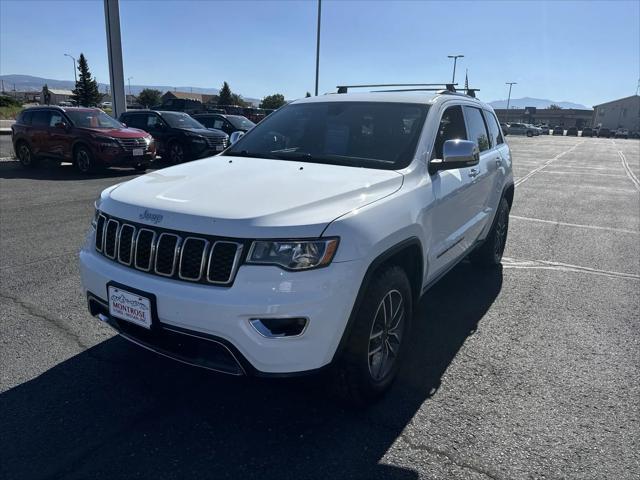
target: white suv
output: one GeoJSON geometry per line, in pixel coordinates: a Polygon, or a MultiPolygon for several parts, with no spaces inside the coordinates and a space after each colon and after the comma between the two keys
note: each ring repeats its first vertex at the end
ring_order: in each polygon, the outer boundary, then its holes
{"type": "Polygon", "coordinates": [[[444,90],[435,95],[418,92],[335,94],[294,101],[269,116],[220,155],[156,171],[104,190],[96,203],[96,214],[80,256],[81,274],[91,314],[110,324],[127,339],[153,351],[190,364],[237,375],[279,376],[309,373],[331,366],[341,388],[357,401],[371,400],[391,385],[406,346],[413,310],[423,292],[465,257],[483,266],[499,265],[507,236],[508,216],[514,193],[511,155],[492,108],[470,96],[444,90]]]}

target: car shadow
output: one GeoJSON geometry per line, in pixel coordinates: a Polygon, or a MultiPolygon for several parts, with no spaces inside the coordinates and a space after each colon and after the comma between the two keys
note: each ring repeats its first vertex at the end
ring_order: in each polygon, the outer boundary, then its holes
{"type": "MultiPolygon", "coordinates": [[[[57,164],[43,160],[37,167],[31,168],[25,168],[16,160],[14,161],[4,161],[0,162],[0,178],[7,179],[51,180],[59,181],[107,178],[118,178],[126,176],[136,176],[142,173],[138,172],[131,168],[105,168],[91,174],[84,174],[80,172],[70,163],[57,164]]],[[[164,167],[152,165],[148,171],[164,167]]]]}
{"type": "Polygon", "coordinates": [[[429,408],[429,400],[439,388],[443,374],[499,294],[502,284],[502,270],[480,271],[465,262],[452,271],[422,299],[416,313],[408,352],[399,376],[391,391],[372,407],[357,410],[346,408],[326,392],[326,384],[320,376],[283,380],[267,380],[221,376],[170,361],[136,347],[116,336],[55,366],[39,376],[0,395],[1,453],[0,475],[4,478],[157,478],[306,479],[311,478],[414,479],[420,476],[416,470],[382,464],[381,460],[420,408],[429,408]]]}

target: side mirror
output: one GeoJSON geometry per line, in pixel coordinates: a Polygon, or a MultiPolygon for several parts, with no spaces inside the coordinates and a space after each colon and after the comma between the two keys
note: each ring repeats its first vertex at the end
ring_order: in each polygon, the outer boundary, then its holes
{"type": "Polygon", "coordinates": [[[68,126],[65,122],[59,122],[55,124],[55,128],[63,130],[65,130],[69,127],[68,126]]]}
{"type": "Polygon", "coordinates": [[[230,145],[232,145],[236,143],[243,135],[244,137],[245,132],[240,131],[236,131],[231,134],[229,139],[230,145]]]}
{"type": "Polygon", "coordinates": [[[438,171],[444,170],[464,168],[474,166],[479,163],[479,149],[473,141],[459,140],[446,140],[443,147],[443,159],[434,159],[429,162],[429,173],[432,174],[438,171]]]}

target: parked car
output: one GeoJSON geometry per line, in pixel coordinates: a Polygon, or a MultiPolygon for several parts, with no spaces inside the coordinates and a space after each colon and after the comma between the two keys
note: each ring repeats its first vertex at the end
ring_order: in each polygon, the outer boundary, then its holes
{"type": "Polygon", "coordinates": [[[152,109],[158,111],[176,111],[191,114],[205,112],[206,108],[203,103],[197,100],[169,98],[165,100],[159,105],[153,106],[152,109]]]}
{"type": "Polygon", "coordinates": [[[555,136],[563,136],[564,134],[564,128],[561,126],[555,126],[552,131],[552,135],[555,136]]]}
{"type": "Polygon", "coordinates": [[[598,138],[610,138],[611,135],[611,131],[607,128],[600,128],[598,131],[598,138]]]}
{"type": "Polygon", "coordinates": [[[143,110],[127,111],[120,116],[120,121],[130,126],[144,130],[153,136],[156,142],[158,152],[161,157],[175,164],[190,160],[216,155],[224,150],[228,145],[228,135],[224,132],[208,129],[186,113],[143,110]]]}
{"type": "Polygon", "coordinates": [[[243,116],[237,115],[229,115],[205,113],[206,114],[196,114],[192,116],[206,127],[221,130],[230,136],[235,131],[246,132],[253,128],[256,124],[243,116]]]}
{"type": "Polygon", "coordinates": [[[500,123],[500,126],[503,133],[506,137],[508,135],[509,125],[506,123],[500,123]]]}
{"type": "Polygon", "coordinates": [[[622,128],[618,128],[615,133],[614,136],[614,138],[621,138],[628,139],[629,137],[629,131],[626,129],[622,128]]]}
{"type": "Polygon", "coordinates": [[[98,199],[90,233],[80,253],[80,274],[90,313],[134,343],[185,363],[235,375],[283,376],[302,375],[326,369],[333,373],[340,392],[361,405],[376,398],[391,386],[411,337],[410,328],[420,297],[449,270],[466,258],[481,268],[498,268],[503,256],[514,193],[511,155],[491,106],[466,95],[415,96],[404,93],[333,94],[294,101],[264,119],[215,160],[179,165],[105,189],[98,199]],[[424,161],[426,149],[433,154],[424,161]]]}
{"type": "Polygon", "coordinates": [[[550,130],[549,126],[545,125],[542,125],[537,128],[540,128],[541,132],[541,134],[548,135],[550,134],[550,130]]]}
{"type": "Polygon", "coordinates": [[[12,126],[12,139],[14,150],[21,164],[28,168],[36,166],[41,157],[59,162],[66,161],[73,162],[77,169],[84,173],[90,173],[102,167],[117,166],[131,167],[140,171],[145,170],[155,157],[155,144],[152,137],[144,131],[128,128],[98,108],[33,107],[22,111],[12,126]]]}
{"type": "Polygon", "coordinates": [[[534,136],[539,136],[541,133],[541,129],[531,124],[524,124],[528,127],[532,129],[534,136]]]}
{"type": "Polygon", "coordinates": [[[100,107],[104,109],[105,108],[112,108],[112,102],[108,101],[105,101],[100,103],[100,107]]]}
{"type": "Polygon", "coordinates": [[[577,127],[569,127],[566,132],[566,136],[578,136],[578,131],[577,127]]]}
{"type": "Polygon", "coordinates": [[[511,135],[525,135],[529,137],[533,137],[535,135],[534,128],[521,123],[509,123],[508,133],[511,135]]]}
{"type": "Polygon", "coordinates": [[[592,128],[588,127],[584,127],[582,131],[582,137],[592,137],[594,136],[594,132],[592,128]]]}

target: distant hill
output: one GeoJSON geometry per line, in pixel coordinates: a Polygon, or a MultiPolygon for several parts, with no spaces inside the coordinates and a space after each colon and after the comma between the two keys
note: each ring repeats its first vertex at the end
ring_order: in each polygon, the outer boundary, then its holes
{"type": "MultiPolygon", "coordinates": [[[[0,75],[0,80],[4,81],[4,87],[5,91],[12,91],[14,88],[18,91],[40,91],[45,83],[50,88],[72,90],[75,86],[75,82],[68,80],[61,80],[51,79],[27,75],[11,74],[13,75],[0,75]]],[[[136,95],[145,88],[151,88],[159,90],[163,92],[176,90],[178,91],[209,94],[218,94],[220,89],[183,86],[147,85],[137,85],[131,84],[131,93],[136,95]]],[[[108,90],[108,84],[98,82],[99,91],[105,94],[108,90]]],[[[261,99],[246,97],[242,96],[246,101],[254,103],[259,103],[261,99]]],[[[125,92],[129,94],[129,86],[125,83],[125,92]]]]}
{"type": "MultiPolygon", "coordinates": [[[[511,99],[509,104],[510,108],[514,107],[518,108],[533,107],[540,109],[544,109],[553,104],[557,105],[565,109],[584,109],[591,110],[591,107],[584,106],[584,105],[571,102],[561,101],[557,101],[527,97],[521,98],[511,99]]],[[[488,103],[493,107],[502,109],[507,108],[507,99],[502,100],[497,100],[488,103]]]]}

